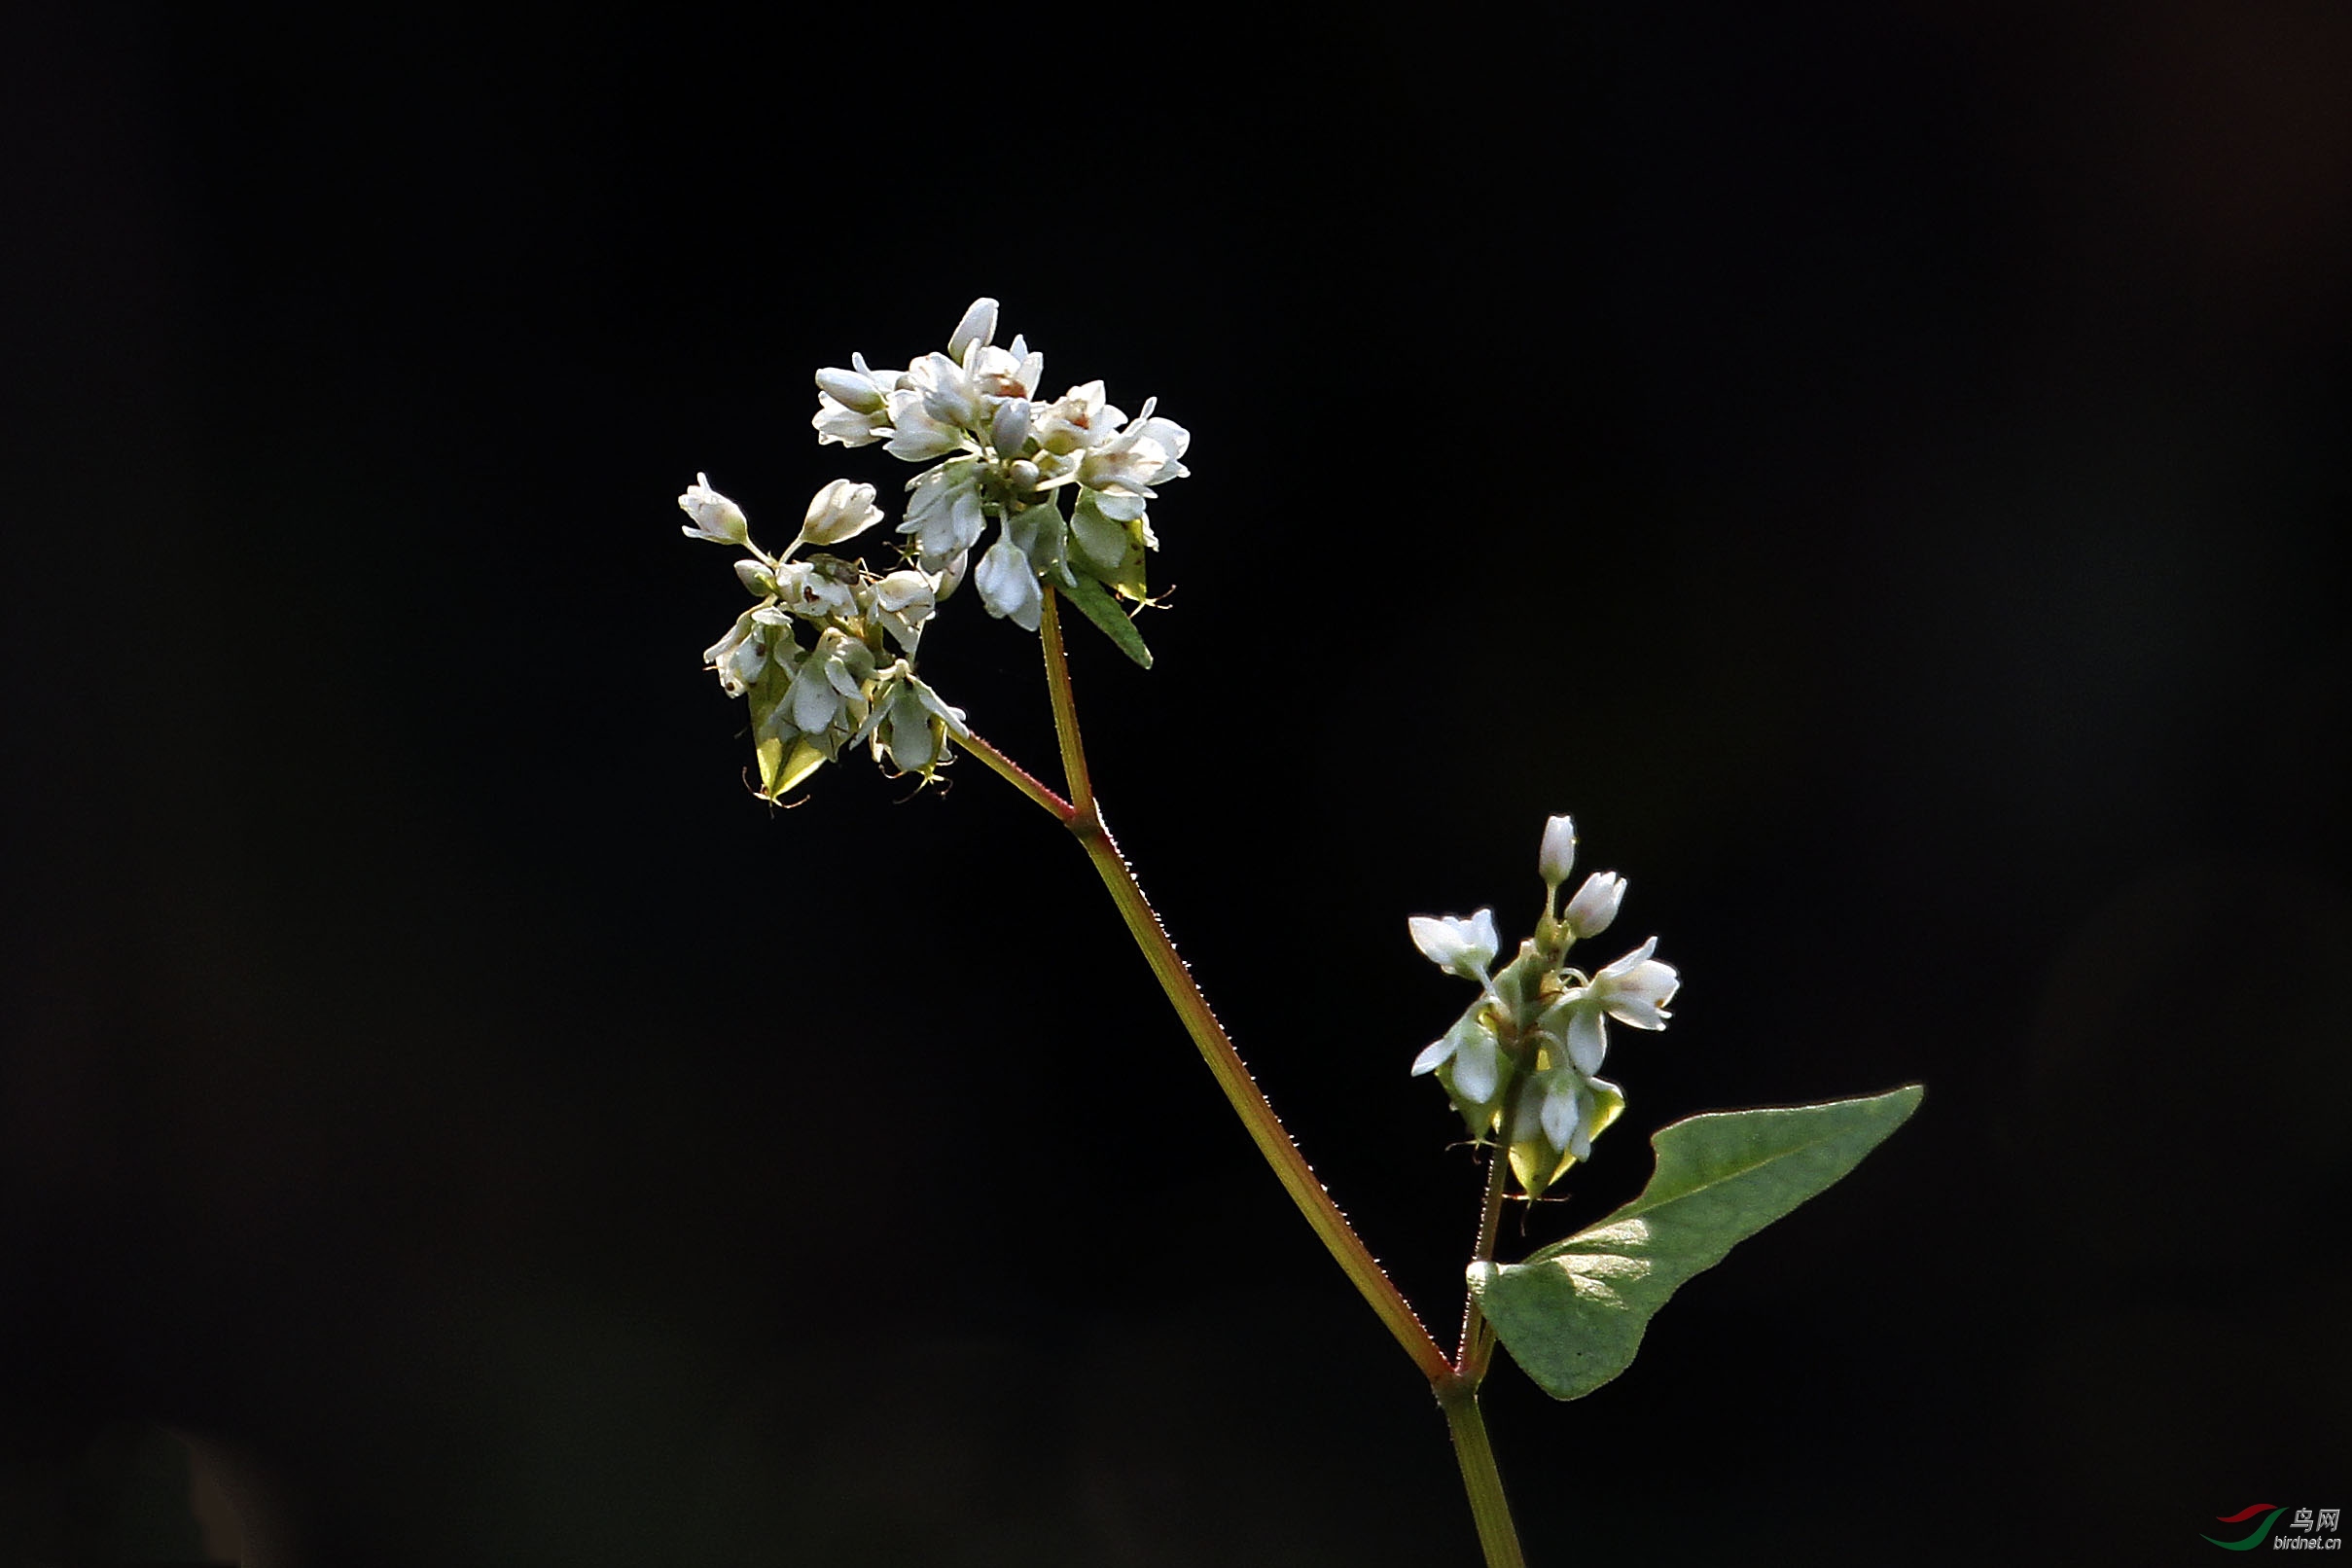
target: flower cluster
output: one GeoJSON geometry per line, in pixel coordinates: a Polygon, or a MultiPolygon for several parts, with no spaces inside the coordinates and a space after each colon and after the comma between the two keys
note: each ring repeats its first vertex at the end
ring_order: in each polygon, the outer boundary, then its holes
{"type": "Polygon", "coordinates": [[[751,553],[734,564],[737,577],[758,600],[703,657],[730,695],[749,698],[762,793],[773,800],[858,740],[868,741],[877,762],[929,780],[948,755],[947,736],[967,734],[961,710],[948,706],[914,672],[913,656],[942,592],[939,578],[911,567],[877,576],[860,564],[823,552],[793,559],[802,546],[844,543],[882,519],[873,486],[840,480],[828,484],[811,500],[801,531],[780,554],[771,555],[752,542],[743,511],[700,477],[679,499],[692,523],[685,535],[738,547],[751,553]]]}
{"type": "Polygon", "coordinates": [[[1158,547],[1146,512],[1158,484],[1183,477],[1190,435],[1183,427],[1155,413],[1156,398],[1132,420],[1108,401],[1100,379],[1070,387],[1058,400],[1044,400],[1044,358],[1016,335],[1008,347],[995,346],[998,302],[983,297],[969,307],[943,351],[917,357],[902,374],[877,373],[856,354],[850,368],[818,371],[818,409],[811,421],[821,442],[854,447],[880,442],[893,457],[930,465],[910,481],[904,533],[914,563],[944,580],[943,595],[961,581],[991,518],[1001,523],[995,538],[970,571],[987,612],[1032,631],[1040,625],[1045,583],[1075,589],[1087,579],[1135,602],[1146,602],[1144,552],[1158,547]],[[1059,492],[1076,491],[1065,516],[1059,492]]]}
{"type": "Polygon", "coordinates": [[[1621,1115],[1625,1100],[1618,1087],[1596,1076],[1607,1051],[1609,1020],[1644,1030],[1662,1030],[1680,981],[1674,967],[1655,959],[1656,937],[1588,977],[1565,962],[1575,941],[1599,935],[1614,922],[1627,884],[1614,872],[1589,875],[1562,911],[1557,897],[1573,869],[1577,837],[1570,817],[1549,819],[1538,858],[1548,896],[1537,932],[1500,971],[1491,972],[1500,944],[1490,909],[1467,918],[1413,916],[1408,927],[1419,950],[1443,968],[1480,986],[1480,993],[1443,1036],[1419,1052],[1412,1073],[1436,1073],[1477,1138],[1501,1137],[1516,1179],[1530,1197],[1539,1196],[1577,1160],[1590,1158],[1591,1140],[1621,1115]]]}
{"type": "Polygon", "coordinates": [[[703,657],[730,695],[749,698],[763,794],[774,800],[859,740],[891,768],[931,780],[952,738],[969,736],[963,716],[914,674],[923,626],[969,575],[989,614],[1037,631],[1049,584],[1071,591],[1090,617],[1126,631],[1112,595],[1147,604],[1143,552],[1158,547],[1146,511],[1159,484],[1183,476],[1189,432],[1156,413],[1152,399],[1131,423],[1093,380],[1043,401],[1043,357],[1016,336],[1009,347],[994,346],[997,302],[983,298],[970,305],[942,351],[916,357],[903,373],[876,373],[857,354],[850,368],[818,371],[818,442],[855,447],[878,443],[903,461],[930,464],[909,482],[899,563],[883,575],[828,551],[884,521],[873,485],[837,479],[818,491],[794,541],[773,556],[751,541],[746,514],[700,477],[678,500],[691,521],[685,535],[748,551],[734,571],[757,601],[703,657]],[[972,559],[991,522],[999,525],[994,543],[972,559]]]}

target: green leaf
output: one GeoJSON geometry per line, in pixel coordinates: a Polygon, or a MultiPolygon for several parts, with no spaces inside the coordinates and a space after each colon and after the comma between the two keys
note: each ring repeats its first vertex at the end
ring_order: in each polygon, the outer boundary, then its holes
{"type": "Polygon", "coordinates": [[[1062,593],[1132,659],[1147,670],[1153,666],[1153,657],[1130,619],[1102,586],[1089,577],[1079,575],[1074,584],[1061,588],[1062,593]]]}
{"type": "Polygon", "coordinates": [[[1632,1362],[1650,1319],[1683,1282],[1724,1259],[1731,1247],[1838,1181],[1915,1111],[1924,1089],[1916,1084],[1880,1095],[1807,1106],[1699,1115],[1656,1133],[1657,1172],[1641,1195],[1595,1225],[1515,1265],[1478,1264],[1470,1269],[1470,1288],[1511,1354],[1538,1384],[1558,1400],[1581,1398],[1621,1373],[1632,1362]]]}

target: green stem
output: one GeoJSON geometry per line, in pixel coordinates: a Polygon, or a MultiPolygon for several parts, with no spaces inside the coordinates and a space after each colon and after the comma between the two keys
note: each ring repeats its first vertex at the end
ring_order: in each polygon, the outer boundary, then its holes
{"type": "Polygon", "coordinates": [[[1065,825],[1069,824],[1075,814],[1073,807],[1058,795],[976,732],[968,731],[957,739],[963,746],[1025,796],[1065,825]]]}
{"type": "MultiPolygon", "coordinates": [[[[1474,1264],[1493,1261],[1509,1167],[1508,1146],[1498,1141],[1489,1145],[1487,1173],[1479,1225],[1474,1251],[1474,1264]]],[[[1456,1362],[1457,1373],[1476,1391],[1485,1374],[1494,1340],[1474,1295],[1466,1294],[1462,1329],[1456,1362]]]]}
{"type": "MultiPolygon", "coordinates": [[[[1073,799],[1067,802],[976,733],[963,738],[968,749],[1073,833],[1101,876],[1128,929],[1226,1096],[1295,1203],[1359,1292],[1428,1380],[1445,1415],[1487,1568],[1526,1568],[1477,1399],[1495,1337],[1472,1301],[1466,1305],[1460,1365],[1451,1364],[1310,1169],[1199,990],[1104,823],[1087,769],[1052,588],[1047,587],[1041,625],[1056,735],[1073,799]]],[[[1476,1256],[1489,1261],[1494,1248],[1508,1165],[1506,1149],[1498,1144],[1492,1150],[1476,1256]]]]}
{"type": "Polygon", "coordinates": [[[1072,814],[1063,819],[1094,864],[1130,933],[1224,1092],[1293,1200],[1347,1276],[1432,1384],[1453,1378],[1453,1367],[1312,1171],[1255,1081],[1175,948],[1103,822],[1088,780],[1052,588],[1047,587],[1043,624],[1047,669],[1059,740],[1074,798],[1072,814]]]}
{"type": "MultiPolygon", "coordinates": [[[[1496,1140],[1489,1145],[1487,1174],[1478,1232],[1474,1246],[1473,1265],[1493,1262],[1510,1167],[1509,1139],[1517,1123],[1520,1101],[1528,1081],[1525,1072],[1515,1073],[1501,1110],[1496,1140]]],[[[1491,1325],[1484,1320],[1475,1295],[1466,1292],[1462,1331],[1456,1362],[1457,1373],[1475,1393],[1487,1373],[1496,1338],[1491,1325]]],[[[1515,1045],[1515,1033],[1509,1041],[1515,1045]]]]}
{"type": "Polygon", "coordinates": [[[1093,795],[1077,716],[1058,614],[1058,594],[1051,582],[1045,585],[1041,627],[1049,679],[1050,697],[1062,763],[1074,811],[1081,816],[1093,813],[1093,795]]]}
{"type": "Polygon", "coordinates": [[[1455,1378],[1439,1388],[1438,1397],[1446,1418],[1485,1560],[1489,1568],[1524,1568],[1525,1563],[1473,1385],[1455,1378]]]}

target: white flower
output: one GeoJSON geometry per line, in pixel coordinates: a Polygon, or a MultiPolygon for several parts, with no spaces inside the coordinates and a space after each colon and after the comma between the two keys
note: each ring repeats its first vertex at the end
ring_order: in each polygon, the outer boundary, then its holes
{"type": "MultiPolygon", "coordinates": [[[[847,585],[837,581],[805,562],[794,561],[779,567],[774,575],[777,598],[786,611],[811,621],[822,622],[851,616],[856,608],[854,594],[847,585]]],[[[772,618],[783,612],[770,610],[753,613],[772,618]]]]}
{"type": "Polygon", "coordinates": [[[1608,928],[1618,913],[1626,890],[1626,880],[1617,873],[1603,872],[1589,875],[1570,903],[1561,918],[1571,935],[1580,940],[1596,936],[1608,928]]]}
{"type": "Polygon", "coordinates": [[[1153,486],[1186,476],[1189,472],[1179,459],[1189,447],[1190,433],[1171,420],[1153,416],[1157,399],[1147,400],[1142,415],[1123,431],[1101,441],[1091,451],[1082,454],[1078,474],[1081,484],[1095,492],[1102,515],[1120,522],[1142,520],[1146,516],[1146,500],[1158,495],[1153,486]]]}
{"type": "Polygon", "coordinates": [[[998,302],[992,298],[983,297],[974,301],[967,308],[950,337],[947,349],[948,355],[958,361],[964,360],[968,347],[984,346],[992,342],[998,315],[998,302]]]}
{"type": "Polygon", "coordinates": [[[1042,385],[1044,355],[1028,350],[1022,338],[1016,336],[1009,349],[983,345],[964,360],[974,388],[984,396],[1033,399],[1042,385]]]}
{"type": "Polygon", "coordinates": [[[693,518],[694,526],[682,528],[684,536],[737,545],[745,544],[748,526],[746,516],[735,503],[709,487],[706,474],[698,474],[696,482],[679,497],[679,506],[693,518]]]}
{"type": "Polygon", "coordinates": [[[878,702],[873,719],[868,722],[877,762],[886,756],[896,771],[926,773],[945,756],[945,736],[967,734],[962,710],[949,706],[901,663],[897,667],[888,695],[878,702]]]}
{"type": "Polygon", "coordinates": [[[933,579],[921,571],[909,568],[893,572],[873,583],[873,602],[877,618],[909,655],[914,654],[924,623],[936,612],[937,590],[933,579]]]}
{"type": "Polygon", "coordinates": [[[1669,1016],[1663,1010],[1679,988],[1679,978],[1674,967],[1652,958],[1658,939],[1653,937],[1595,976],[1588,991],[1611,1016],[1627,1024],[1647,1030],[1662,1030],[1669,1016]]]}
{"type": "Polygon", "coordinates": [[[837,443],[852,448],[873,444],[891,431],[886,398],[897,377],[873,373],[861,354],[852,354],[852,370],[821,369],[815,378],[820,391],[819,408],[811,422],[821,445],[837,443]]]}
{"type": "Polygon", "coordinates": [[[730,696],[742,697],[757,681],[767,661],[771,629],[754,620],[755,612],[748,612],[738,618],[725,637],[704,652],[705,666],[717,672],[720,683],[730,696]]]}
{"type": "Polygon", "coordinates": [[[1059,456],[1089,449],[1114,434],[1124,421],[1124,413],[1105,402],[1105,385],[1098,379],[1072,388],[1036,417],[1032,433],[1046,450],[1059,456]]]}
{"type": "Polygon", "coordinates": [[[962,738],[968,737],[970,733],[964,710],[947,703],[928,685],[909,673],[903,677],[903,685],[916,694],[929,712],[941,722],[946,733],[962,738]]]}
{"type": "Polygon", "coordinates": [[[1121,491],[1146,499],[1156,496],[1151,483],[1171,462],[1165,448],[1155,441],[1129,432],[1116,436],[1087,453],[1079,469],[1079,482],[1089,489],[1121,491]]]}
{"type": "Polygon", "coordinates": [[[842,543],[882,520],[883,513],[874,504],[875,490],[871,483],[854,483],[846,479],[837,479],[818,491],[808,507],[802,531],[802,538],[818,546],[842,543]]]}
{"type": "Polygon", "coordinates": [[[1180,460],[1189,449],[1190,434],[1186,428],[1167,418],[1156,416],[1157,397],[1148,398],[1135,421],[1126,427],[1124,434],[1154,441],[1166,454],[1159,472],[1149,476],[1149,482],[1156,484],[1186,476],[1190,473],[1180,460]]]}
{"type": "Polygon", "coordinates": [[[1573,820],[1570,816],[1560,815],[1549,818],[1545,827],[1539,858],[1539,871],[1548,888],[1555,889],[1567,880],[1572,872],[1576,854],[1577,840],[1573,820]]]}
{"type": "Polygon", "coordinates": [[[900,386],[921,393],[923,411],[934,421],[960,431],[976,426],[980,420],[980,394],[964,369],[945,354],[932,353],[912,362],[900,386]]]}
{"type": "Polygon", "coordinates": [[[1459,1019],[1444,1037],[1425,1048],[1416,1057],[1411,1068],[1412,1075],[1426,1074],[1451,1062],[1451,1087],[1461,1100],[1477,1105],[1491,1104],[1499,1085],[1502,1065],[1498,1039],[1480,1016],[1482,1002],[1459,1019]]]}
{"type": "Polygon", "coordinates": [[[1443,969],[1482,984],[1500,943],[1489,908],[1482,909],[1469,918],[1414,916],[1408,921],[1411,937],[1420,951],[1443,969]]]}
{"type": "Polygon", "coordinates": [[[816,430],[820,444],[839,444],[849,448],[871,445],[893,432],[887,410],[869,414],[848,410],[827,395],[820,395],[818,411],[812,416],[811,425],[816,430]]]}
{"type": "Polygon", "coordinates": [[[1606,1018],[1647,1031],[1663,1030],[1670,1016],[1663,1010],[1680,986],[1675,968],[1652,957],[1657,940],[1654,937],[1594,976],[1588,985],[1572,988],[1545,1015],[1542,1025],[1561,1034],[1569,1055],[1579,1071],[1588,1076],[1598,1070],[1606,1052],[1606,1018]]]}
{"type": "Polygon", "coordinates": [[[873,747],[877,762],[886,755],[892,767],[902,773],[926,769],[934,763],[938,750],[932,717],[915,692],[901,685],[875,710],[880,722],[873,728],[873,747]]]}
{"type": "Polygon", "coordinates": [[[837,628],[828,628],[795,676],[786,700],[792,722],[802,731],[816,735],[836,726],[845,718],[852,729],[863,724],[869,709],[862,683],[873,671],[873,657],[866,647],[837,628]]]}
{"type": "Polygon", "coordinates": [[[912,536],[920,561],[927,570],[939,570],[943,564],[976,545],[986,525],[979,491],[980,466],[972,461],[944,463],[924,472],[909,482],[909,498],[905,518],[897,532],[912,536]]]}
{"type": "Polygon", "coordinates": [[[966,439],[960,427],[937,419],[927,410],[925,390],[917,387],[903,387],[888,394],[889,417],[894,431],[884,449],[903,460],[919,462],[962,449],[966,439]]]}
{"type": "Polygon", "coordinates": [[[972,571],[973,580],[990,616],[1011,619],[1025,630],[1038,631],[1042,621],[1043,591],[1028,556],[1019,550],[1007,534],[1003,532],[972,571]]]}

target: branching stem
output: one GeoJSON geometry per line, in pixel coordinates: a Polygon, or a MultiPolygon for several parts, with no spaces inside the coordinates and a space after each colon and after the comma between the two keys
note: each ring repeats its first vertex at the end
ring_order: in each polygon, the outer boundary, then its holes
{"type": "MultiPolygon", "coordinates": [[[[1194,980],[1104,824],[1087,769],[1053,588],[1046,586],[1041,629],[1057,739],[1071,798],[1066,801],[979,735],[963,738],[971,752],[1073,833],[1102,878],[1124,923],[1225,1094],[1294,1202],[1359,1292],[1429,1382],[1446,1417],[1488,1568],[1525,1568],[1476,1393],[1491,1343],[1473,1303],[1466,1311],[1461,1365],[1450,1362],[1317,1178],[1289,1135],[1194,980]]],[[[1501,1204],[1501,1173],[1508,1161],[1499,1150],[1492,1158],[1479,1250],[1479,1259],[1491,1258],[1501,1204]]]]}
{"type": "Polygon", "coordinates": [[[968,731],[958,741],[1021,793],[1065,825],[1070,823],[1075,813],[1070,803],[1004,753],[976,733],[968,731]]]}

